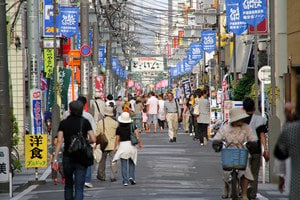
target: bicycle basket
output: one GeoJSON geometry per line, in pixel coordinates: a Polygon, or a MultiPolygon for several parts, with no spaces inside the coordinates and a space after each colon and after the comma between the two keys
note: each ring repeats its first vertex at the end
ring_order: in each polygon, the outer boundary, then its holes
{"type": "Polygon", "coordinates": [[[229,148],[224,148],[221,153],[222,161],[222,165],[223,169],[228,171],[234,169],[245,170],[245,169],[247,165],[248,155],[248,151],[247,149],[229,148]]]}

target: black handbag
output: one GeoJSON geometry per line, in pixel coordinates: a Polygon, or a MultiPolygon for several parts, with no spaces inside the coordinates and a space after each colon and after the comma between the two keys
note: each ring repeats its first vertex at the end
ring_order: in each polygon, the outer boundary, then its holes
{"type": "Polygon", "coordinates": [[[68,150],[71,156],[71,159],[75,162],[85,166],[89,166],[93,165],[94,159],[93,150],[92,146],[88,143],[87,139],[83,136],[82,129],[83,119],[81,119],[80,124],[80,131],[75,135],[73,135],[71,139],[71,143],[68,150]]]}
{"type": "Polygon", "coordinates": [[[133,145],[137,145],[139,143],[136,135],[134,132],[133,125],[131,125],[131,134],[130,137],[132,146],[133,145]]]}

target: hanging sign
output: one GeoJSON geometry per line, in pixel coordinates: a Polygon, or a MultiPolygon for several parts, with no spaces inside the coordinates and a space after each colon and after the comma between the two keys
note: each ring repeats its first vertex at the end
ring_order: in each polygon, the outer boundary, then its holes
{"type": "Polygon", "coordinates": [[[216,31],[214,30],[205,30],[207,31],[202,31],[201,36],[202,40],[203,50],[205,52],[210,53],[216,50],[216,31]]]}
{"type": "Polygon", "coordinates": [[[226,0],[226,13],[227,29],[235,34],[240,35],[247,29],[248,25],[241,17],[240,12],[240,8],[239,3],[240,5],[240,0],[226,0]]]}
{"type": "Polygon", "coordinates": [[[250,0],[244,0],[243,3],[240,3],[241,19],[250,25],[255,26],[256,26],[261,22],[267,17],[267,11],[266,0],[254,0],[256,1],[250,0]]]}
{"type": "Polygon", "coordinates": [[[62,7],[60,8],[61,20],[61,32],[65,37],[69,38],[78,33],[79,31],[78,25],[79,19],[79,8],[77,7],[62,7]]]}

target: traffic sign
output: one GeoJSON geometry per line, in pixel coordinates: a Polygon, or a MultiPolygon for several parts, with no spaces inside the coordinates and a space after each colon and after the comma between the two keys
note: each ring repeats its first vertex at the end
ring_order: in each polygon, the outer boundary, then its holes
{"type": "Polygon", "coordinates": [[[264,66],[260,68],[258,72],[258,79],[264,84],[270,84],[271,82],[271,67],[269,66],[264,66]]]}
{"type": "Polygon", "coordinates": [[[80,49],[80,52],[82,56],[89,56],[91,53],[91,47],[88,45],[82,45],[80,49]]]}

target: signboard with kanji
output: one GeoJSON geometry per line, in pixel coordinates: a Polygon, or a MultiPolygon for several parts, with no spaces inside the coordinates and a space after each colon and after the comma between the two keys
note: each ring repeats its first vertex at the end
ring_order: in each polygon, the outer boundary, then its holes
{"type": "Polygon", "coordinates": [[[25,167],[28,168],[44,168],[48,166],[47,159],[47,146],[48,148],[47,139],[47,134],[26,134],[25,137],[25,167]]]}
{"type": "Polygon", "coordinates": [[[163,71],[164,69],[163,57],[136,57],[132,59],[131,67],[131,71],[133,72],[156,71],[163,71]]]}
{"type": "Polygon", "coordinates": [[[0,182],[8,182],[9,180],[9,151],[8,147],[4,146],[5,147],[0,147],[0,182]]]}

